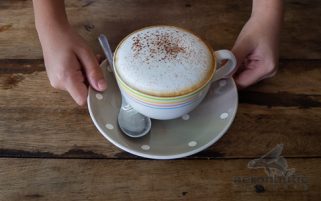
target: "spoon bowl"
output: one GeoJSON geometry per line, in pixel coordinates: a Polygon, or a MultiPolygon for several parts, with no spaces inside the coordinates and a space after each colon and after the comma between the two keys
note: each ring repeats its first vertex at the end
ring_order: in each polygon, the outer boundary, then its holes
{"type": "Polygon", "coordinates": [[[151,127],[151,119],[139,113],[129,105],[126,101],[124,97],[122,97],[122,103],[118,116],[118,124],[121,130],[127,135],[134,138],[141,137],[145,135],[150,131],[151,127]]]}

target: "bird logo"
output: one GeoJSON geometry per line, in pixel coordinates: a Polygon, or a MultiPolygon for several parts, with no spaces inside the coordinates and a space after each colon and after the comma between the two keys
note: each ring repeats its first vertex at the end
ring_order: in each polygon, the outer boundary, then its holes
{"type": "Polygon", "coordinates": [[[253,160],[249,161],[248,166],[248,168],[253,169],[264,168],[265,171],[267,175],[272,177],[279,176],[285,176],[287,177],[292,175],[296,172],[294,168],[288,169],[288,166],[287,162],[285,158],[281,156],[281,154],[283,150],[283,144],[279,144],[276,146],[270,151],[261,157],[253,160]]]}

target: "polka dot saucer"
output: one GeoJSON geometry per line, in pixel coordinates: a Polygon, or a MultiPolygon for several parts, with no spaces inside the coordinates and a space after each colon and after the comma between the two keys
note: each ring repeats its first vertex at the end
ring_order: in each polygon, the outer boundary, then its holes
{"type": "Polygon", "coordinates": [[[206,97],[198,107],[190,113],[185,115],[180,118],[172,120],[152,120],[152,128],[149,134],[141,138],[131,138],[122,133],[118,126],[117,119],[118,114],[121,103],[121,97],[120,92],[113,74],[108,66],[105,60],[101,65],[109,87],[103,92],[98,92],[90,88],[88,98],[88,106],[90,115],[96,127],[104,137],[116,146],[123,150],[135,155],[147,158],[156,159],[172,159],[184,157],[197,153],[209,147],[222,137],[232,123],[236,114],[238,103],[238,99],[237,88],[232,78],[226,79],[213,83],[206,97]]]}

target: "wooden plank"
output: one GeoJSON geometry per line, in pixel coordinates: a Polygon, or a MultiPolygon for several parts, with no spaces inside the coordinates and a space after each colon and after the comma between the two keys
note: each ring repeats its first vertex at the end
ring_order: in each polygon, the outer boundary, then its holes
{"type": "Polygon", "coordinates": [[[20,200],[93,200],[173,200],[244,200],[248,201],[255,200],[270,200],[281,201],[285,200],[300,201],[321,200],[320,188],[321,164],[321,159],[288,159],[289,168],[295,168],[296,174],[286,182],[283,177],[279,177],[275,182],[268,178],[262,169],[247,169],[248,160],[196,160],[190,161],[180,160],[176,161],[130,160],[90,160],[32,159],[0,159],[0,199],[13,201],[20,200]]]}
{"type": "MultiPolygon", "coordinates": [[[[184,27],[193,31],[201,36],[208,41],[216,49],[227,49],[231,48],[244,23],[246,22],[250,15],[251,5],[251,1],[246,0],[238,1],[229,1],[219,0],[215,1],[207,0],[166,0],[162,1],[152,0],[133,0],[121,1],[113,0],[109,1],[97,0],[93,1],[85,0],[80,1],[76,0],[67,1],[67,9],[70,21],[80,34],[89,41],[90,46],[97,52],[101,51],[98,45],[97,39],[98,33],[103,33],[107,34],[111,41],[112,49],[126,35],[134,30],[146,26],[158,24],[169,24],[184,27]]],[[[321,31],[319,20],[319,13],[321,13],[321,5],[319,0],[312,0],[304,2],[295,0],[287,0],[284,27],[281,38],[281,57],[291,59],[321,59],[320,39],[321,31]]],[[[1,46],[0,53],[0,59],[11,59],[15,58],[34,59],[42,58],[41,50],[34,27],[34,21],[31,1],[16,1],[2,0],[0,3],[0,42],[1,46]]]]}
{"type": "MultiPolygon", "coordinates": [[[[78,158],[132,158],[132,155],[124,154],[117,148],[111,144],[101,136],[91,121],[86,109],[68,109],[31,107],[23,109],[19,108],[0,109],[1,113],[0,122],[0,156],[13,157],[37,157],[78,158]]],[[[321,109],[274,108],[256,106],[245,104],[241,104],[239,108],[237,116],[232,126],[225,136],[210,148],[191,158],[252,158],[264,153],[277,144],[282,143],[285,145],[284,155],[290,157],[307,157],[320,156],[321,151],[320,142],[321,144],[320,130],[321,109]]]]}
{"type": "MultiPolygon", "coordinates": [[[[321,95],[321,90],[319,86],[321,85],[321,60],[280,60],[278,73],[271,79],[267,79],[245,90],[251,92],[272,93],[287,93],[295,95],[321,95]]],[[[41,80],[41,82],[46,80],[45,75],[42,71],[46,71],[42,60],[24,59],[0,59],[0,90],[17,87],[16,84],[23,80],[25,76],[34,76],[41,80]]],[[[41,86],[50,91],[48,83],[41,83],[41,86]]]]}
{"type": "MultiPolygon", "coordinates": [[[[69,158],[131,158],[135,156],[125,154],[102,137],[94,126],[85,107],[77,107],[67,93],[56,90],[50,87],[41,61],[35,60],[0,60],[0,155],[10,157],[46,157],[69,158]]],[[[320,126],[321,114],[321,84],[320,73],[321,65],[320,61],[283,61],[284,65],[277,76],[260,84],[240,93],[240,106],[235,121],[226,135],[211,148],[191,158],[242,158],[255,157],[264,153],[278,143],[285,143],[284,155],[291,157],[305,157],[320,156],[321,152],[321,130],[320,126]],[[297,80],[302,80],[299,86],[297,80]]]]}

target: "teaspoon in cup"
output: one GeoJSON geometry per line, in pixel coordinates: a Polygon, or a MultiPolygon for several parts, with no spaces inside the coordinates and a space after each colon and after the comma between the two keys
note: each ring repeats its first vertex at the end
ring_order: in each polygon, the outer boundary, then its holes
{"type": "MultiPolygon", "coordinates": [[[[139,113],[127,103],[124,97],[122,95],[122,103],[118,116],[118,123],[121,130],[127,135],[134,138],[141,137],[145,135],[150,131],[151,127],[151,119],[139,113]]],[[[106,56],[110,66],[113,70],[113,55],[107,39],[105,35],[101,34],[100,33],[99,39],[98,37],[101,46],[106,56]]]]}

